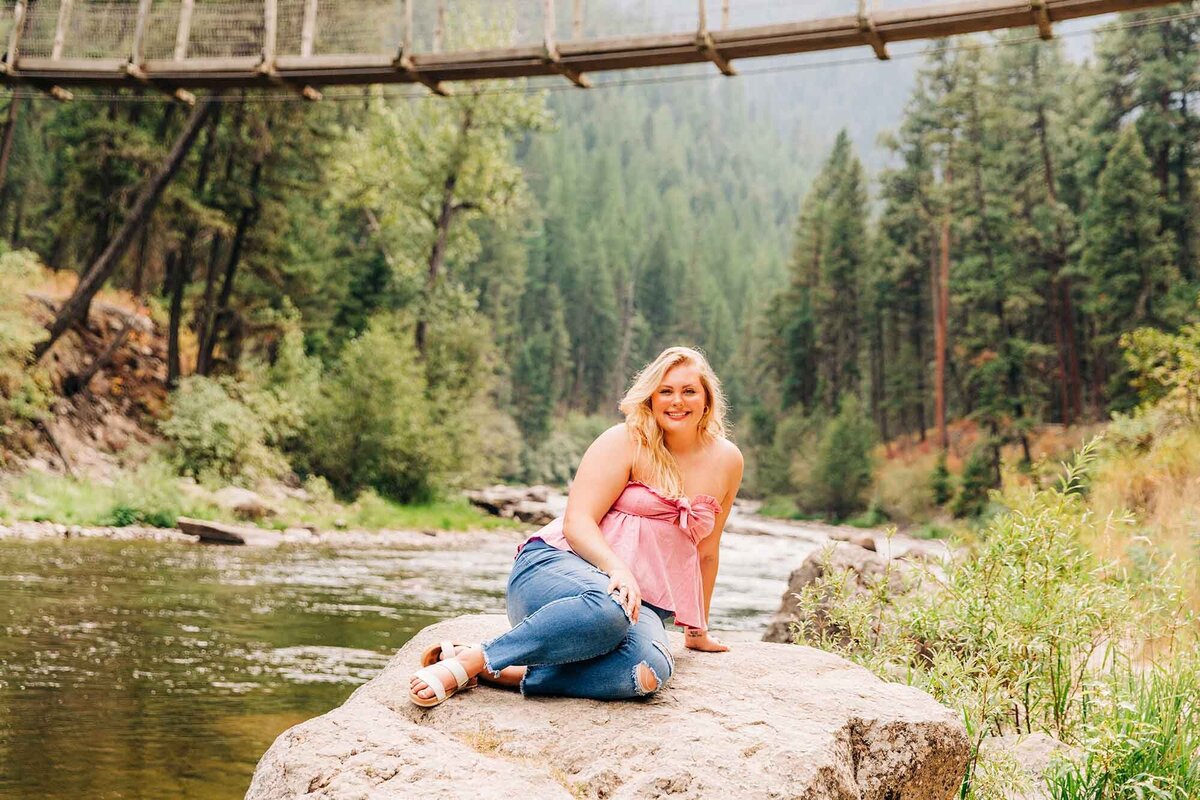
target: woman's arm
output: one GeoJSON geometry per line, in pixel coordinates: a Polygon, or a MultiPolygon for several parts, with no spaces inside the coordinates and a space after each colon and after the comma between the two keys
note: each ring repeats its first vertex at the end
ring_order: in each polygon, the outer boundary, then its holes
{"type": "Polygon", "coordinates": [[[598,524],[624,489],[631,474],[633,448],[627,428],[622,423],[605,431],[589,447],[582,459],[571,486],[563,524],[563,534],[573,551],[611,577],[608,592],[618,591],[618,600],[624,607],[631,620],[636,623],[641,602],[640,588],[628,567],[615,553],[604,538],[598,524]]]}
{"type": "MultiPolygon", "coordinates": [[[[719,551],[721,535],[740,486],[744,467],[744,461],[739,449],[730,443],[732,450],[728,464],[727,490],[721,500],[722,511],[715,523],[712,533],[699,542],[698,547],[703,593],[705,620],[709,615],[713,591],[719,567],[719,551]]],[[[685,642],[689,648],[711,651],[722,651],[730,649],[707,634],[707,630],[689,629],[685,634],[685,642]]]]}

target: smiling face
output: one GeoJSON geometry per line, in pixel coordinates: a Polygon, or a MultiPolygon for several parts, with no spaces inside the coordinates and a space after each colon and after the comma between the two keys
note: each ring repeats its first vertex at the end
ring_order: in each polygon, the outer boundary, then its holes
{"type": "Polygon", "coordinates": [[[664,432],[681,431],[698,425],[708,402],[700,371],[696,366],[688,362],[681,362],[667,371],[651,396],[651,410],[657,423],[664,432]]]}

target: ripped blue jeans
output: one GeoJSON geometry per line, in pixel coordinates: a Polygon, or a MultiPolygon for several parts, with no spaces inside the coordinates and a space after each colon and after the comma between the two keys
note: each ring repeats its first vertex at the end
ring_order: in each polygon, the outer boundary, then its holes
{"type": "Polygon", "coordinates": [[[636,624],[631,624],[620,604],[606,592],[610,577],[573,552],[559,550],[536,538],[522,548],[515,562],[507,586],[507,614],[514,628],[483,645],[486,668],[494,672],[516,664],[528,667],[520,688],[525,696],[564,696],[608,700],[641,697],[664,687],[675,669],[663,623],[672,613],[643,603],[636,624]],[[643,663],[653,672],[655,689],[646,691],[638,673],[643,663]]]}

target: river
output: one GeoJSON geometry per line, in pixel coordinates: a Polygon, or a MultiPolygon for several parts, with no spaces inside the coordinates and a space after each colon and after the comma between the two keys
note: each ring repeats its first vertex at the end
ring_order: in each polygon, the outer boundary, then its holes
{"type": "MultiPolygon", "coordinates": [[[[503,612],[503,588],[518,535],[506,533],[442,533],[424,547],[286,547],[275,549],[96,540],[0,541],[0,798],[118,798],[226,800],[243,796],[257,759],[283,729],[339,705],[357,685],[370,679],[414,633],[435,621],[470,612],[503,612]]],[[[713,604],[713,627],[737,639],[757,638],[778,605],[788,574],[814,546],[812,536],[750,535],[728,531],[722,543],[722,565],[713,604]]]]}

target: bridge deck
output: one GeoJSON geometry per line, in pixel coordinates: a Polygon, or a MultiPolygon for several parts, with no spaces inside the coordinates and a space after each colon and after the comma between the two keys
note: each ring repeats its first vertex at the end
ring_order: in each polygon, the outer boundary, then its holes
{"type": "Polygon", "coordinates": [[[240,25],[239,38],[218,49],[198,47],[192,32],[193,14],[214,12],[200,0],[183,0],[167,19],[151,0],[122,6],[109,2],[88,4],[87,0],[40,0],[29,7],[21,0],[7,10],[8,50],[0,67],[0,83],[25,82],[40,86],[156,86],[164,90],[266,86],[282,82],[303,86],[420,82],[440,91],[442,84],[464,81],[562,75],[584,85],[587,73],[708,62],[731,74],[730,62],[746,58],[870,46],[883,58],[889,43],[1036,25],[1048,39],[1052,23],[1101,14],[1167,5],[1170,0],[967,0],[936,5],[867,12],[825,18],[751,27],[708,29],[702,0],[696,29],[687,32],[554,41],[553,4],[547,1],[546,36],[537,44],[482,50],[413,53],[401,59],[405,42],[412,42],[412,8],[408,0],[393,20],[372,19],[370,25],[400,32],[390,52],[317,53],[313,44],[317,0],[287,3],[281,10],[276,1],[225,3],[244,15],[249,10],[258,25],[240,25]],[[123,8],[124,24],[107,26],[109,42],[97,34],[69,47],[68,34],[79,37],[81,15],[112,12],[123,8]],[[276,52],[280,26],[299,33],[297,52],[276,52]],[[151,47],[149,33],[156,24],[159,35],[151,47]]]}

